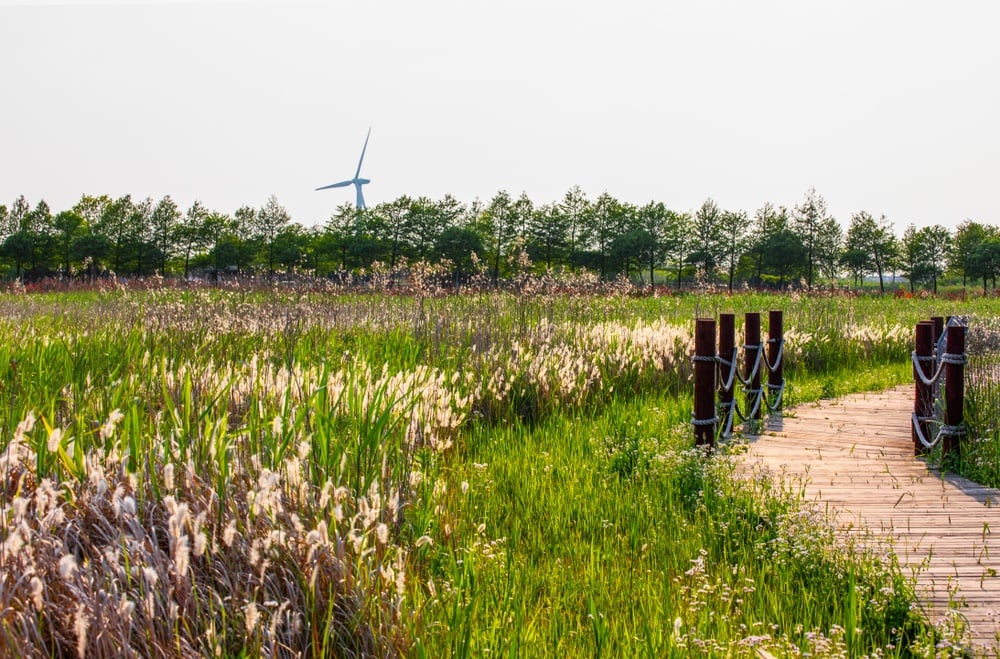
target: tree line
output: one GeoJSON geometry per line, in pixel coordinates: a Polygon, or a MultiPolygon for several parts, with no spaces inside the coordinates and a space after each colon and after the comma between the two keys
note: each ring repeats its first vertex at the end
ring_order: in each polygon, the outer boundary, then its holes
{"type": "Polygon", "coordinates": [[[962,278],[963,286],[981,282],[984,291],[993,286],[1000,266],[1000,229],[967,219],[952,232],[940,225],[918,228],[911,224],[898,236],[887,218],[859,210],[851,216],[846,230],[828,211],[824,198],[811,188],[800,203],[790,208],[767,203],[750,215],[745,210],[725,210],[709,198],[695,212],[678,212],[655,200],[641,206],[623,202],[606,193],[592,199],[575,186],[557,202],[538,205],[524,194],[516,198],[502,190],[488,200],[464,204],[448,194],[440,200],[405,196],[360,211],[347,202],[336,208],[327,223],[310,228],[296,222],[273,195],[260,207],[243,206],[230,214],[207,208],[198,200],[183,212],[169,195],[159,200],[85,195],[71,208],[54,213],[43,199],[33,205],[22,195],[9,206],[0,205],[0,270],[6,277],[97,276],[112,272],[120,276],[179,275],[232,272],[310,272],[319,276],[364,271],[379,262],[392,268],[414,260],[446,263],[456,277],[481,272],[498,281],[527,264],[539,271],[560,267],[573,271],[584,268],[608,279],[621,276],[680,287],[692,281],[782,288],[793,284],[811,288],[847,276],[856,287],[874,278],[883,292],[888,278],[902,275],[912,290],[922,287],[937,291],[938,281],[948,273],[962,278]]]}

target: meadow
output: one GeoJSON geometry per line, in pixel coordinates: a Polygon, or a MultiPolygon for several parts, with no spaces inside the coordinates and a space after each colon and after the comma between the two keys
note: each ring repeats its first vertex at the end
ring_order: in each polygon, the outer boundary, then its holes
{"type": "Polygon", "coordinates": [[[234,288],[153,289],[0,295],[0,472],[2,479],[0,606],[4,652],[24,656],[751,656],[760,647],[782,656],[932,656],[951,646],[948,631],[928,626],[913,599],[910,582],[881,548],[862,542],[843,552],[823,515],[802,503],[795,488],[736,477],[726,452],[739,450],[738,440],[714,453],[694,449],[690,421],[692,331],[695,317],[781,308],[786,315],[786,405],[909,382],[913,323],[934,314],[996,314],[996,302],[763,294],[633,297],[620,292],[473,292],[460,296],[234,288]]]}

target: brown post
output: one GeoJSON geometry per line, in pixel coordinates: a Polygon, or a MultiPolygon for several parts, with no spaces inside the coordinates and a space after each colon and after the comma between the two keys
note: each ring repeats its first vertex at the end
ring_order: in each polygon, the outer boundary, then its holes
{"type": "MultiPolygon", "coordinates": [[[[945,382],[945,424],[956,429],[961,427],[963,420],[964,390],[964,363],[954,363],[950,360],[958,358],[959,362],[964,361],[965,349],[965,327],[958,325],[950,325],[946,332],[946,351],[948,358],[944,366],[945,382]]],[[[961,434],[946,434],[942,437],[943,445],[942,449],[945,455],[959,452],[961,434]]]]}
{"type": "MultiPolygon", "coordinates": [[[[920,419],[933,416],[933,387],[924,384],[918,376],[917,368],[927,379],[934,375],[935,364],[932,359],[934,343],[933,339],[934,325],[933,321],[924,321],[916,324],[915,333],[915,351],[917,358],[917,362],[914,366],[915,393],[914,398],[914,413],[920,419]]],[[[916,456],[927,452],[919,441],[916,426],[911,431],[916,456]]],[[[930,436],[930,424],[926,421],[920,420],[919,425],[920,431],[929,442],[934,438],[930,436]]]]}
{"type": "MultiPolygon", "coordinates": [[[[749,378],[757,360],[760,349],[760,314],[756,312],[747,312],[745,316],[745,326],[744,331],[745,335],[744,358],[745,369],[744,378],[749,378]]],[[[749,386],[749,391],[747,401],[748,413],[752,411],[756,396],[761,387],[760,367],[754,374],[749,386]]],[[[759,406],[751,418],[756,419],[761,419],[761,411],[759,406]]]]}
{"type": "MultiPolygon", "coordinates": [[[[781,350],[783,341],[783,312],[779,310],[769,310],[769,324],[768,361],[775,369],[769,372],[768,379],[769,391],[778,392],[783,381],[783,351],[781,350]],[[782,352],[782,357],[779,363],[778,354],[782,352]]],[[[775,411],[782,409],[780,404],[775,411]]]]}
{"type": "Polygon", "coordinates": [[[933,341],[935,346],[944,332],[945,324],[945,318],[938,316],[930,319],[933,324],[933,341]]]}
{"type": "MultiPolygon", "coordinates": [[[[736,360],[738,355],[735,336],[735,313],[721,313],[719,317],[719,337],[718,352],[720,359],[731,361],[736,360]]],[[[722,388],[732,368],[722,364],[720,370],[719,397],[720,407],[727,408],[734,397],[736,378],[728,390],[722,388]]]]}
{"type": "Polygon", "coordinates": [[[716,320],[700,318],[696,320],[695,343],[694,384],[694,428],[696,445],[714,446],[716,427],[717,423],[715,402],[717,365],[715,352],[716,320]]]}

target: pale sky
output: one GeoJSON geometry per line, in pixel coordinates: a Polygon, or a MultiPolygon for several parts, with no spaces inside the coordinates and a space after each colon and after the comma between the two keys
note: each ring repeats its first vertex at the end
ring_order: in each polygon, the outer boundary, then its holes
{"type": "Polygon", "coordinates": [[[724,209],[753,211],[765,202],[792,207],[814,186],[844,227],[858,209],[888,216],[899,234],[908,223],[954,225],[967,218],[1000,225],[1000,83],[1000,4],[993,2],[745,0],[694,1],[398,0],[339,2],[35,2],[0,0],[0,202],[9,205],[20,193],[62,211],[85,194],[173,197],[184,210],[197,198],[210,208],[230,213],[243,204],[259,207],[274,193],[296,221],[308,226],[325,222],[337,205],[354,200],[353,188],[313,191],[319,186],[353,177],[368,126],[373,129],[362,171],[369,206],[405,195],[489,200],[500,189],[547,204],[578,184],[592,200],[604,191],[625,202],[661,201],[676,211],[694,210],[710,196],[724,209]]]}

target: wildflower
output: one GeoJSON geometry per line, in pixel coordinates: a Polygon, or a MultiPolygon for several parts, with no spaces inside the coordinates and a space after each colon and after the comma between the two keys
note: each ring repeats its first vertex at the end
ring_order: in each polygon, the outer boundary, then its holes
{"type": "Polygon", "coordinates": [[[147,587],[153,587],[157,583],[158,579],[158,574],[154,568],[148,566],[143,568],[143,578],[146,583],[147,587]]]}
{"type": "Polygon", "coordinates": [[[65,580],[69,580],[73,578],[78,568],[77,560],[73,554],[65,554],[60,558],[59,565],[60,576],[65,580]]]}
{"type": "Polygon", "coordinates": [[[100,428],[98,432],[99,436],[103,439],[109,439],[114,435],[118,423],[124,418],[124,414],[119,409],[115,409],[110,413],[108,418],[104,424],[100,428]]]}
{"type": "Polygon", "coordinates": [[[55,426],[49,434],[47,445],[48,451],[53,453],[57,452],[60,446],[63,434],[63,430],[55,426]]]}
{"type": "Polygon", "coordinates": [[[41,579],[36,576],[32,576],[30,583],[31,599],[36,610],[40,612],[42,610],[44,603],[43,597],[44,589],[44,585],[41,579]]]}
{"type": "Polygon", "coordinates": [[[31,432],[34,427],[36,419],[33,411],[29,411],[21,422],[17,426],[14,437],[14,442],[19,443],[23,441],[25,435],[31,432]]]}
{"type": "Polygon", "coordinates": [[[236,524],[235,520],[230,520],[225,529],[223,535],[223,541],[226,547],[231,547],[234,541],[236,533],[236,524]]]}
{"type": "Polygon", "coordinates": [[[249,602],[245,608],[245,627],[248,634],[252,634],[258,625],[259,619],[259,613],[254,602],[249,602]]]}
{"type": "Polygon", "coordinates": [[[136,512],[136,504],[135,499],[131,496],[124,496],[121,501],[121,513],[129,515],[134,516],[136,512]]]}
{"type": "Polygon", "coordinates": [[[378,541],[380,544],[384,545],[388,543],[389,535],[389,531],[387,525],[384,523],[380,523],[376,530],[378,541]]]}
{"type": "Polygon", "coordinates": [[[87,633],[89,625],[89,621],[86,615],[86,606],[82,603],[78,605],[74,619],[74,630],[77,636],[77,647],[78,657],[85,658],[87,642],[87,633]]]}
{"type": "Polygon", "coordinates": [[[123,596],[118,608],[119,615],[126,620],[130,620],[135,608],[135,603],[123,596]]]}

